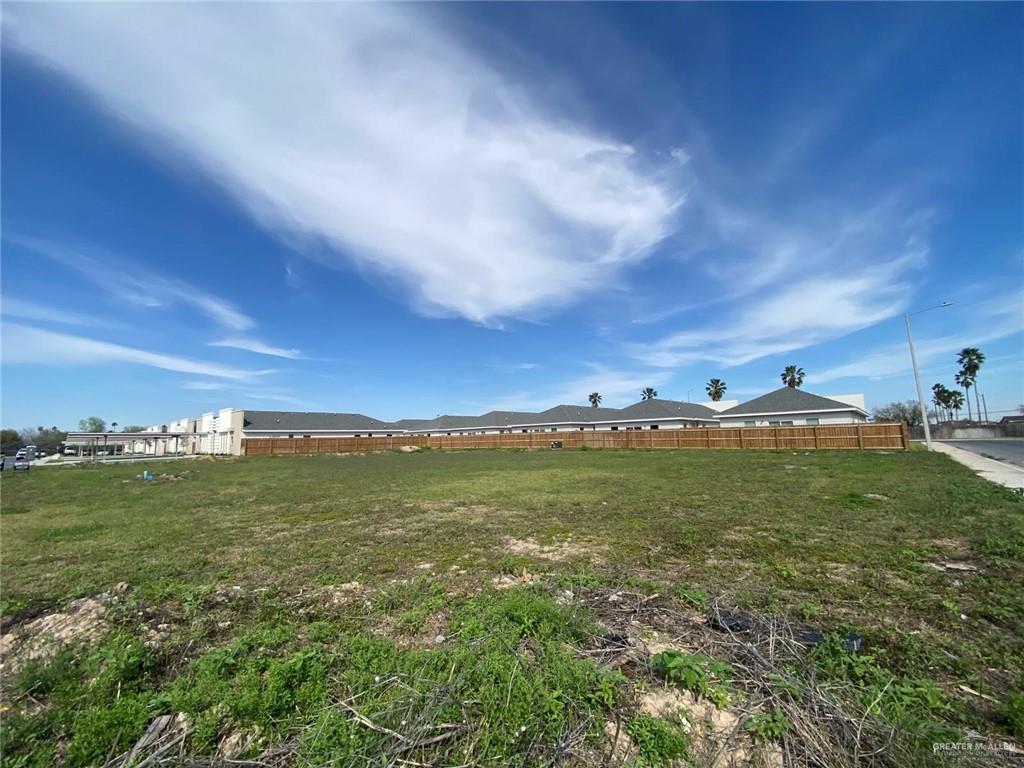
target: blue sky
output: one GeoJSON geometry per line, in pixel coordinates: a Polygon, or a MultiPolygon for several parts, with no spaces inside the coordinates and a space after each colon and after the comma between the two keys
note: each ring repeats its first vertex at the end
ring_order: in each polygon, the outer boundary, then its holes
{"type": "Polygon", "coordinates": [[[1024,399],[1024,8],[1021,4],[791,5],[462,5],[17,4],[5,6],[2,69],[3,425],[73,425],[90,414],[123,424],[155,424],[218,407],[356,411],[387,419],[580,403],[595,389],[613,406],[632,403],[646,384],[673,399],[700,401],[710,376],[727,380],[729,398],[745,399],[775,387],[784,364],[807,370],[806,389],[823,394],[864,392],[870,406],[914,396],[901,313],[951,300],[955,306],[914,317],[924,384],[952,383],[956,350],[977,345],[989,356],[978,382],[993,417],[1014,411],[1024,399]]]}

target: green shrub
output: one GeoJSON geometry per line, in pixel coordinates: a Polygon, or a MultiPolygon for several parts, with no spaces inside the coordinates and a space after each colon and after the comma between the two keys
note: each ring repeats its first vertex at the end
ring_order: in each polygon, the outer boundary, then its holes
{"type": "Polygon", "coordinates": [[[1011,694],[1008,699],[1004,712],[1011,731],[1018,738],[1024,739],[1024,692],[1017,692],[1011,694]]]}
{"type": "Polygon", "coordinates": [[[728,677],[732,670],[730,665],[703,654],[690,654],[668,649],[653,656],[651,662],[655,673],[667,681],[680,686],[696,694],[707,698],[720,708],[727,706],[729,701],[728,677]]]}
{"type": "Polygon", "coordinates": [[[637,764],[653,766],[668,766],[676,759],[683,758],[687,755],[688,743],[686,735],[678,728],[648,714],[639,714],[627,724],[626,730],[636,745],[639,753],[637,764]]]}
{"type": "Polygon", "coordinates": [[[744,727],[756,741],[765,742],[780,742],[792,727],[792,723],[780,710],[772,710],[766,713],[757,713],[748,718],[744,727]]]}

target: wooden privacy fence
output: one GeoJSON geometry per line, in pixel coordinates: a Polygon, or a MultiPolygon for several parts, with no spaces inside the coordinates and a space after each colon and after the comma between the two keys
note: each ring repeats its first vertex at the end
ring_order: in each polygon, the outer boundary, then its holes
{"type": "Polygon", "coordinates": [[[483,448],[549,448],[554,440],[565,448],[666,449],[855,449],[901,450],[909,448],[909,438],[905,423],[825,425],[821,426],[745,427],[612,431],[571,431],[473,435],[315,438],[247,438],[242,440],[242,455],[265,455],[336,453],[392,450],[407,446],[458,449],[483,448]]]}

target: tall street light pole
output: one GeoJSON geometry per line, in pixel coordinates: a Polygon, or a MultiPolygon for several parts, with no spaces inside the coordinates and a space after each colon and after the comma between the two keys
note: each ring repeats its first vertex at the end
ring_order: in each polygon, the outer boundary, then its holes
{"type": "Polygon", "coordinates": [[[951,306],[952,302],[945,301],[940,304],[917,312],[904,314],[905,325],[916,387],[920,411],[923,425],[926,445],[927,450],[932,451],[932,441],[926,403],[923,392],[912,336],[910,318],[912,314],[918,314],[935,309],[951,306]]]}

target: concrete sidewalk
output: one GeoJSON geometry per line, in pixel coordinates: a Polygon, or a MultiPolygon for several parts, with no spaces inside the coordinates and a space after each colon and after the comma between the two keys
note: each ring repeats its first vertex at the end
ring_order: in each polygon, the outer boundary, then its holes
{"type": "Polygon", "coordinates": [[[933,447],[935,451],[947,454],[956,461],[972,469],[981,477],[1009,488],[1024,489],[1024,470],[1014,465],[991,459],[968,451],[942,441],[933,441],[933,447]]]}

